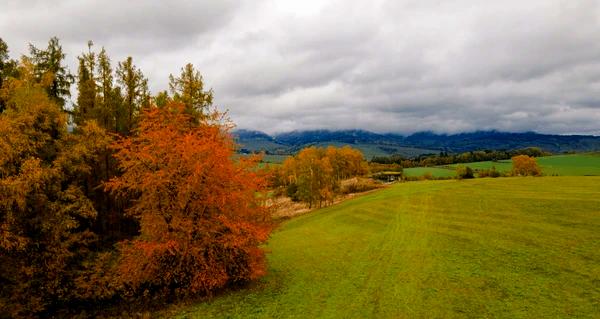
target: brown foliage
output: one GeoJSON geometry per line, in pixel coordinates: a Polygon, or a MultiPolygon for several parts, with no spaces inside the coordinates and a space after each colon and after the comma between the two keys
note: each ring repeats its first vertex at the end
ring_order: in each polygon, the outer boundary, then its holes
{"type": "MultiPolygon", "coordinates": [[[[264,252],[258,246],[266,240],[271,230],[270,216],[263,200],[267,177],[255,169],[256,159],[243,159],[238,162],[233,161],[234,144],[224,126],[208,119],[198,126],[190,115],[185,114],[184,104],[172,103],[163,108],[154,108],[144,113],[136,135],[122,139],[114,145],[122,176],[112,179],[105,187],[117,195],[134,197],[135,201],[128,213],[140,220],[141,234],[133,240],[122,243],[119,248],[118,273],[127,293],[131,295],[182,295],[198,293],[206,293],[230,283],[258,278],[265,272],[264,252]]],[[[216,119],[217,113],[208,118],[216,119]]]]}
{"type": "MultiPolygon", "coordinates": [[[[88,171],[85,163],[93,154],[77,140],[67,144],[66,119],[59,106],[47,96],[44,85],[33,80],[31,65],[26,62],[21,65],[22,79],[10,79],[2,89],[7,102],[7,108],[0,116],[0,226],[0,309],[9,315],[27,317],[46,309],[59,306],[73,298],[73,289],[79,267],[97,237],[88,227],[97,214],[92,202],[86,195],[83,189],[72,173],[78,171],[84,176],[88,171]]],[[[100,130],[95,136],[104,135],[100,130]]]]}

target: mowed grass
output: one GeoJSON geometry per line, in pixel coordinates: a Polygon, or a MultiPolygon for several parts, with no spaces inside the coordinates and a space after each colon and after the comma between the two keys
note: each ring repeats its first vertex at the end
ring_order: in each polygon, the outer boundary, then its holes
{"type": "Polygon", "coordinates": [[[442,168],[438,167],[417,167],[413,168],[406,168],[402,170],[405,176],[415,177],[422,176],[429,173],[434,177],[455,177],[456,175],[455,169],[442,168]]]}
{"type": "MultiPolygon", "coordinates": [[[[536,159],[541,168],[544,175],[551,176],[600,176],[600,153],[592,153],[588,154],[581,154],[559,155],[540,157],[536,159]]],[[[495,167],[497,171],[508,173],[512,170],[512,160],[508,160],[475,162],[470,163],[456,164],[445,166],[408,168],[404,170],[406,176],[421,176],[429,171],[435,177],[451,177],[456,176],[455,170],[458,165],[467,166],[475,170],[481,170],[488,169],[495,167]]]]}
{"type": "Polygon", "coordinates": [[[541,177],[435,181],[404,183],[287,221],[273,235],[269,242],[269,274],[257,283],[246,289],[225,293],[208,301],[176,310],[181,318],[449,318],[457,317],[532,318],[558,318],[563,317],[598,318],[600,312],[600,177],[541,177]]]}
{"type": "MultiPolygon", "coordinates": [[[[541,168],[544,175],[575,176],[600,176],[600,154],[597,153],[593,154],[582,154],[560,155],[541,157],[536,159],[541,168]]],[[[475,169],[488,169],[494,166],[498,170],[504,172],[510,172],[512,168],[512,160],[502,160],[504,161],[493,162],[489,161],[485,162],[463,164],[475,169]]]]}

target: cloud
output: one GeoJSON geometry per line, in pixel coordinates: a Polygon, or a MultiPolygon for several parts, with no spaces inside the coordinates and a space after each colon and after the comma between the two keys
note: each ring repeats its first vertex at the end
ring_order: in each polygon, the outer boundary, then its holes
{"type": "Polygon", "coordinates": [[[215,90],[216,104],[228,109],[232,118],[240,127],[274,132],[323,128],[335,129],[360,128],[374,131],[410,133],[417,131],[456,132],[486,129],[564,133],[600,134],[600,5],[594,1],[505,1],[501,3],[464,1],[288,1],[178,2],[105,2],[60,1],[50,4],[43,2],[11,2],[0,6],[0,31],[12,49],[33,40],[40,44],[52,35],[60,36],[71,58],[83,50],[88,39],[106,47],[116,60],[131,54],[149,77],[154,92],[166,88],[168,74],[177,72],[184,63],[192,62],[199,68],[209,86],[215,90]]]}

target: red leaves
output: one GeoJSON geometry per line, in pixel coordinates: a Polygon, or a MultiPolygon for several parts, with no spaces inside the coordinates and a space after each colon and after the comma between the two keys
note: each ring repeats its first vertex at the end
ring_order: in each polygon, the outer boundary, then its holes
{"type": "Polygon", "coordinates": [[[138,294],[145,290],[160,294],[174,293],[181,294],[208,292],[229,282],[252,279],[264,273],[264,253],[256,247],[266,240],[271,229],[270,216],[260,197],[255,193],[265,191],[267,177],[255,170],[256,160],[244,160],[237,163],[233,160],[234,144],[226,130],[216,122],[205,121],[197,125],[191,117],[183,112],[183,105],[172,103],[166,107],[151,109],[144,114],[136,135],[123,139],[114,145],[122,175],[106,183],[106,189],[115,193],[135,198],[135,203],[128,212],[140,219],[141,235],[130,243],[121,247],[121,258],[119,265],[123,282],[130,288],[132,294],[138,294]]]}

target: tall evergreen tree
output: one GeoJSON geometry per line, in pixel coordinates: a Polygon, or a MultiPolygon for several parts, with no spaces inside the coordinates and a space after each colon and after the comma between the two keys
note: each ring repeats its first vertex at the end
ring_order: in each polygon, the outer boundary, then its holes
{"type": "Polygon", "coordinates": [[[123,61],[119,63],[116,71],[117,81],[121,86],[121,90],[123,94],[123,104],[121,110],[118,110],[117,123],[118,121],[119,132],[128,135],[134,127],[141,108],[150,105],[150,96],[147,81],[140,69],[136,67],[133,63],[132,57],[128,57],[123,61]]]}
{"type": "MultiPolygon", "coordinates": [[[[8,45],[4,42],[2,38],[0,38],[0,89],[8,77],[17,77],[17,61],[10,59],[9,54],[8,45]]],[[[1,95],[0,98],[0,114],[5,108],[5,102],[1,95]]]]}
{"type": "Polygon", "coordinates": [[[48,95],[62,107],[64,108],[66,98],[70,97],[70,86],[76,81],[69,71],[66,65],[63,65],[65,55],[57,37],[52,37],[49,41],[46,50],[36,48],[33,44],[29,44],[31,59],[35,66],[35,74],[39,81],[46,80],[45,77],[50,77],[47,89],[48,95]]]}
{"type": "Polygon", "coordinates": [[[213,94],[212,90],[204,91],[204,85],[202,77],[192,64],[189,63],[181,69],[181,73],[179,77],[175,77],[171,74],[169,77],[169,87],[175,101],[185,104],[185,112],[196,118],[202,118],[207,116],[208,112],[208,107],[212,104],[213,98],[213,94]]]}
{"type": "Polygon", "coordinates": [[[79,63],[77,82],[78,90],[77,104],[75,105],[74,112],[75,123],[79,125],[83,124],[83,122],[89,119],[95,118],[96,109],[95,108],[97,95],[96,90],[97,92],[94,73],[95,69],[96,59],[95,53],[91,49],[93,44],[90,40],[88,43],[88,52],[78,57],[79,63]]]}
{"type": "Polygon", "coordinates": [[[114,84],[113,71],[110,59],[104,48],[103,47],[98,56],[97,72],[98,90],[99,99],[98,106],[98,121],[105,129],[117,131],[116,122],[116,113],[121,103],[120,90],[116,90],[114,84]]]}

